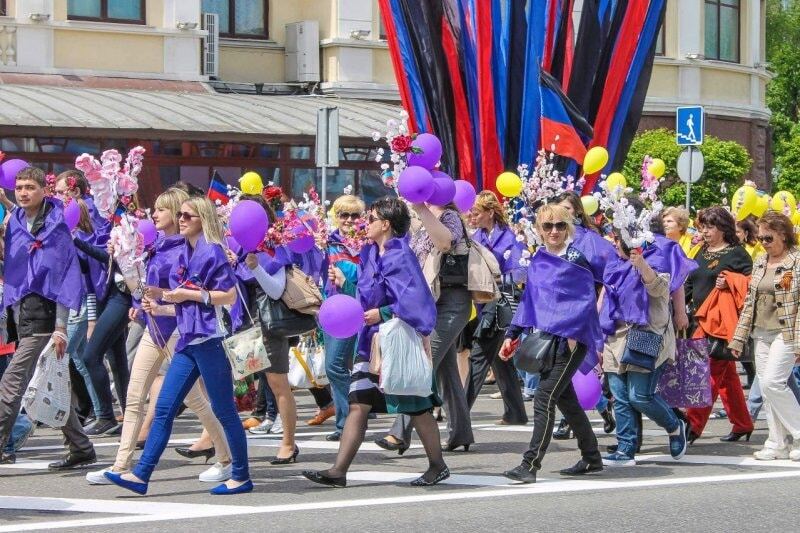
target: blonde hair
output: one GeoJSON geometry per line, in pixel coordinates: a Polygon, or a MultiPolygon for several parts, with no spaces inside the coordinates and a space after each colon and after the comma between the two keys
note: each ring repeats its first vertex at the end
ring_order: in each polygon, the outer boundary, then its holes
{"type": "Polygon", "coordinates": [[[508,222],[506,213],[502,205],[492,191],[484,190],[477,195],[474,206],[486,211],[492,211],[495,223],[504,226],[508,226],[508,222]]]}
{"type": "Polygon", "coordinates": [[[156,199],[154,204],[154,208],[167,210],[171,213],[174,225],[177,231],[178,225],[178,215],[184,202],[186,202],[190,197],[185,191],[173,187],[160,194],[156,199]]]}
{"type": "Polygon", "coordinates": [[[565,222],[567,225],[567,234],[570,238],[574,235],[575,229],[572,215],[566,208],[556,204],[548,203],[540,207],[536,213],[536,226],[541,235],[542,223],[547,222],[565,222]]]}
{"type": "Polygon", "coordinates": [[[338,218],[339,213],[344,212],[353,212],[364,213],[366,207],[364,202],[359,198],[353,195],[342,195],[335,200],[333,204],[333,211],[336,218],[334,224],[338,227],[339,223],[338,218]]]}
{"type": "Polygon", "coordinates": [[[72,200],[77,202],[80,210],[80,215],[78,224],[78,228],[85,233],[90,234],[94,233],[93,225],[89,211],[88,207],[83,199],[79,198],[75,198],[72,200]]]}
{"type": "Polygon", "coordinates": [[[668,216],[673,218],[680,229],[680,233],[683,234],[687,231],[689,224],[689,212],[685,208],[677,207],[667,207],[662,213],[661,218],[662,220],[668,216]]]}
{"type": "Polygon", "coordinates": [[[203,233],[206,242],[210,243],[214,243],[222,245],[224,242],[224,231],[221,223],[218,217],[214,204],[208,199],[204,197],[190,197],[182,203],[189,206],[199,215],[203,233]]]}

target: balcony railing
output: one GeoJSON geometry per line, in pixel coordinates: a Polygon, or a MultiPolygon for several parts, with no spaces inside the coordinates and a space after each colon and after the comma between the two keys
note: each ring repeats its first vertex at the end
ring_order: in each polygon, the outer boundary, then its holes
{"type": "Polygon", "coordinates": [[[5,66],[17,66],[17,37],[17,25],[0,25],[0,65],[5,66]]]}

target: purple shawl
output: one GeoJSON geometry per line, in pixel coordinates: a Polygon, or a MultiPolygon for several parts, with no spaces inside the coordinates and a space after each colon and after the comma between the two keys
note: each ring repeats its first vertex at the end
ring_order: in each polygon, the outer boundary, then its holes
{"type": "MultiPolygon", "coordinates": [[[[173,266],[177,262],[184,249],[184,238],[180,235],[174,235],[165,237],[160,232],[151,250],[146,272],[146,282],[147,286],[164,287],[169,285],[170,274],[173,266]]],[[[145,321],[152,340],[159,346],[163,348],[177,327],[177,318],[172,316],[153,316],[144,312],[145,321]]]]}
{"type": "MultiPolygon", "coordinates": [[[[84,259],[88,267],[88,271],[84,275],[84,281],[87,292],[95,294],[98,303],[102,303],[108,295],[109,284],[108,283],[108,264],[86,254],[79,249],[76,249],[78,256],[84,259]]],[[[99,233],[88,234],[76,229],[75,236],[78,238],[97,248],[105,249],[109,238],[109,234],[97,234],[99,233]]]]}
{"type": "Polygon", "coordinates": [[[629,261],[620,260],[607,266],[605,273],[606,290],[600,313],[600,321],[603,332],[608,335],[613,335],[616,331],[618,321],[645,326],[649,321],[649,300],[647,292],[640,275],[629,261]]]}
{"type": "MultiPolygon", "coordinates": [[[[234,287],[237,281],[233,269],[229,264],[222,246],[218,244],[207,243],[201,235],[194,250],[186,241],[181,248],[169,276],[169,287],[173,289],[182,286],[192,288],[200,288],[209,291],[213,290],[226,291],[234,287]]],[[[196,302],[187,301],[176,305],[176,313],[177,325],[180,337],[175,349],[176,353],[195,340],[215,336],[217,332],[217,322],[214,306],[206,305],[196,302]]],[[[236,330],[239,325],[234,319],[231,330],[236,330]]]]}
{"type": "Polygon", "coordinates": [[[525,329],[534,328],[565,338],[571,338],[587,346],[587,353],[580,369],[585,375],[598,363],[597,352],[602,350],[604,337],[601,331],[596,306],[595,285],[592,273],[588,270],[565,259],[552,254],[540,248],[533,257],[528,269],[526,286],[511,324],[525,329]]]}
{"type": "Polygon", "coordinates": [[[658,272],[670,274],[670,293],[673,293],[683,286],[690,273],[698,268],[697,263],[693,260],[688,258],[682,248],[678,243],[667,238],[661,235],[655,235],[655,242],[647,248],[644,253],[646,259],[652,268],[658,272]]]}
{"type": "Polygon", "coordinates": [[[43,226],[35,236],[28,231],[24,208],[19,208],[13,211],[9,219],[5,239],[5,274],[3,298],[3,307],[7,308],[15,304],[29,294],[34,293],[76,311],[80,309],[85,294],[79,262],[69,229],[64,222],[62,205],[57,199],[45,198],[45,208],[47,212],[43,226]]]}
{"type": "Polygon", "coordinates": [[[591,266],[591,270],[596,281],[601,282],[605,281],[604,273],[607,266],[620,261],[618,254],[614,245],[595,232],[579,226],[575,226],[575,233],[571,245],[582,253],[591,266]]]}
{"type": "Polygon", "coordinates": [[[524,268],[520,267],[519,262],[522,252],[525,248],[523,244],[517,241],[516,236],[508,226],[495,225],[493,231],[489,234],[485,229],[480,228],[474,232],[471,238],[491,251],[499,263],[502,274],[515,274],[524,275],[524,268]],[[511,252],[507,260],[505,257],[507,251],[511,252]]]}
{"type": "MultiPolygon", "coordinates": [[[[362,249],[360,256],[360,271],[358,281],[358,298],[364,310],[374,309],[389,306],[394,314],[407,323],[422,335],[429,335],[435,326],[437,313],[436,305],[415,254],[404,239],[394,238],[385,243],[385,252],[381,257],[377,244],[369,244],[362,249]]],[[[363,360],[369,361],[372,336],[379,330],[379,324],[371,326],[364,326],[358,336],[358,355],[363,360]]]]}
{"type": "Polygon", "coordinates": [[[322,267],[324,262],[325,256],[324,252],[315,246],[310,250],[303,254],[292,252],[287,249],[286,252],[291,263],[297,266],[307,275],[312,277],[318,284],[322,276],[322,267]]]}

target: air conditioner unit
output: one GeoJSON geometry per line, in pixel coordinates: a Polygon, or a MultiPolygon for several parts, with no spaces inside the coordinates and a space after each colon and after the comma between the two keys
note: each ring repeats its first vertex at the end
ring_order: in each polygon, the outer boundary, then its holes
{"type": "Polygon", "coordinates": [[[285,73],[287,82],[320,82],[320,76],[319,22],[315,21],[302,21],[285,25],[285,73]]]}
{"type": "Polygon", "coordinates": [[[203,73],[213,79],[218,78],[219,72],[219,29],[218,14],[212,13],[202,13],[203,29],[207,31],[207,35],[203,40],[202,46],[203,68],[203,73]]]}

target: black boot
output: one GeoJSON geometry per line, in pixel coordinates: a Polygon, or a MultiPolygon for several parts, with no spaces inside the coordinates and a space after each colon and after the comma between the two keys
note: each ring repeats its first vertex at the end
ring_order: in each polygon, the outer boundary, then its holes
{"type": "Polygon", "coordinates": [[[616,424],[610,404],[606,409],[600,412],[601,417],[604,421],[604,425],[603,428],[605,433],[608,434],[612,433],[616,428],[616,424]]]}

